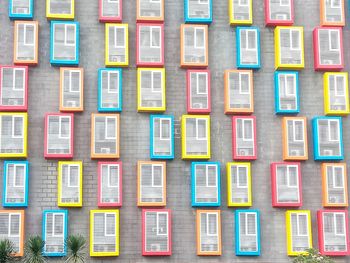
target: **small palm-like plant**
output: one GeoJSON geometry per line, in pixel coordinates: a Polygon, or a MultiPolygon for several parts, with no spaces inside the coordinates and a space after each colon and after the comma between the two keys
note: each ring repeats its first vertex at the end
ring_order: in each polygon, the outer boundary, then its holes
{"type": "Polygon", "coordinates": [[[16,259],[14,255],[15,252],[14,245],[10,240],[6,239],[0,241],[0,263],[3,263],[14,262],[16,259]]]}
{"type": "Polygon", "coordinates": [[[334,261],[330,258],[326,256],[321,255],[316,249],[311,248],[306,250],[307,253],[300,255],[293,260],[293,263],[334,263],[334,261]]]}
{"type": "Polygon", "coordinates": [[[67,257],[65,261],[67,263],[82,263],[86,262],[86,258],[85,260],[86,254],[85,250],[86,246],[86,241],[84,237],[80,235],[71,235],[67,238],[66,243],[68,253],[67,257]]]}
{"type": "Polygon", "coordinates": [[[45,243],[40,236],[33,236],[28,239],[25,243],[24,249],[24,253],[23,262],[28,263],[45,263],[46,259],[43,255],[43,250],[45,243]]]}

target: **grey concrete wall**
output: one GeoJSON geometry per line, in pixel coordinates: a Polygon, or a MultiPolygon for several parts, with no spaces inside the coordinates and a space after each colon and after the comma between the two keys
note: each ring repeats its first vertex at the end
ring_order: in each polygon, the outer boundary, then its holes
{"type": "MultiPolygon", "coordinates": [[[[253,162],[252,168],[253,188],[253,208],[261,210],[262,242],[262,254],[259,258],[236,257],[234,253],[234,209],[227,208],[226,179],[224,165],[231,160],[231,119],[223,113],[224,82],[223,77],[224,70],[235,68],[235,34],[228,22],[228,4],[226,0],[214,0],[214,21],[209,30],[209,62],[212,75],[212,161],[221,161],[222,191],[222,235],[223,253],[221,257],[196,257],[195,226],[195,209],[190,207],[190,162],[182,161],[180,154],[181,147],[179,134],[176,135],[176,159],[167,163],[167,208],[173,209],[173,256],[165,258],[147,258],[141,256],[141,210],[136,205],[136,161],[149,159],[149,115],[136,112],[136,100],[135,34],[136,22],[135,12],[136,0],[123,0],[123,22],[128,23],[130,32],[130,67],[123,71],[123,111],[121,115],[121,160],[123,164],[123,206],[120,211],[121,219],[121,255],[116,259],[89,259],[88,262],[152,262],[290,262],[286,255],[285,218],[285,210],[271,208],[270,177],[269,166],[272,161],[282,161],[281,118],[274,115],[273,75],[274,71],[274,45],[273,29],[264,27],[263,0],[254,0],[254,25],[259,26],[261,31],[262,69],[254,73],[255,89],[255,113],[258,127],[258,160],[253,162]]],[[[40,47],[39,66],[29,68],[29,145],[30,183],[29,206],[26,210],[25,235],[41,234],[41,218],[43,209],[57,209],[57,161],[46,161],[43,157],[44,117],[45,112],[58,112],[59,98],[59,68],[49,66],[49,23],[45,17],[45,0],[35,0],[35,18],[40,24],[40,47]]],[[[85,108],[83,113],[75,115],[75,159],[84,161],[83,186],[83,209],[69,209],[69,233],[80,233],[89,238],[89,210],[97,208],[97,162],[90,160],[90,114],[97,111],[97,70],[104,66],[104,25],[98,22],[98,0],[76,0],[76,20],[81,23],[80,65],[85,71],[85,81],[84,94],[85,108]]],[[[306,66],[300,75],[301,116],[308,116],[309,160],[302,164],[304,209],[312,210],[313,245],[317,247],[316,211],[321,208],[321,181],[320,164],[313,161],[310,119],[314,116],[323,114],[323,93],[322,74],[313,72],[312,29],[319,24],[319,0],[295,0],[295,25],[305,26],[305,56],[306,66]]],[[[183,0],[166,0],[165,25],[165,55],[167,79],[167,114],[174,114],[178,126],[181,115],[185,113],[185,70],[180,69],[180,25],[183,21],[183,0]]],[[[12,64],[13,54],[13,23],[8,19],[7,1],[3,0],[0,4],[0,64],[12,64]]],[[[344,118],[344,140],[346,161],[349,162],[350,139],[348,118],[344,118]]],[[[347,70],[349,65],[349,28],[345,26],[344,37],[344,47],[347,70]]],[[[336,262],[350,262],[349,258],[341,258],[336,262]]]]}

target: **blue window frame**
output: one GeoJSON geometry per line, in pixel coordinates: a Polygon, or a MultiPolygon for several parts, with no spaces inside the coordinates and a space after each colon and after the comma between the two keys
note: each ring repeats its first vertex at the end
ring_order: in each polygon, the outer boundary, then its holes
{"type": "Polygon", "coordinates": [[[221,198],[220,189],[221,185],[220,174],[220,162],[192,162],[191,167],[191,172],[192,184],[191,182],[192,190],[192,207],[216,207],[221,205],[221,198]]]}
{"type": "Polygon", "coordinates": [[[29,172],[29,165],[28,161],[4,161],[3,192],[2,198],[3,207],[28,207],[28,193],[29,189],[28,185],[29,179],[28,180],[29,172]]]}
{"type": "Polygon", "coordinates": [[[300,108],[299,85],[299,73],[295,71],[276,71],[274,75],[275,93],[275,113],[279,115],[288,114],[296,114],[300,112],[300,108]]]}
{"type": "Polygon", "coordinates": [[[260,229],[260,212],[257,210],[235,210],[235,234],[236,256],[259,256],[261,252],[260,229]]]}
{"type": "Polygon", "coordinates": [[[185,23],[201,23],[208,24],[212,23],[213,18],[212,17],[212,8],[213,10],[212,0],[184,0],[184,11],[185,23]]]}
{"type": "Polygon", "coordinates": [[[9,0],[9,18],[12,20],[22,20],[33,19],[34,7],[34,0],[18,1],[13,0],[9,0]]]}
{"type": "Polygon", "coordinates": [[[174,141],[174,117],[169,115],[151,115],[150,118],[150,159],[174,159],[174,146],[175,148],[174,141]]]}
{"type": "Polygon", "coordinates": [[[43,250],[43,255],[50,257],[57,257],[66,256],[67,253],[66,240],[68,236],[68,210],[43,210],[42,230],[43,240],[45,243],[43,250]]]}
{"type": "Polygon", "coordinates": [[[51,21],[51,31],[50,58],[50,62],[53,66],[68,65],[79,65],[79,22],[69,21],[51,21]]]}
{"type": "Polygon", "coordinates": [[[342,117],[316,117],[312,119],[313,134],[314,156],[314,160],[318,161],[327,160],[343,160],[344,158],[343,142],[342,129],[342,117]]]}
{"type": "Polygon", "coordinates": [[[236,52],[237,68],[254,69],[258,69],[261,67],[260,37],[260,30],[256,27],[236,27],[236,52]]]}
{"type": "Polygon", "coordinates": [[[102,68],[98,70],[98,112],[122,112],[122,69],[118,68],[102,68]]]}

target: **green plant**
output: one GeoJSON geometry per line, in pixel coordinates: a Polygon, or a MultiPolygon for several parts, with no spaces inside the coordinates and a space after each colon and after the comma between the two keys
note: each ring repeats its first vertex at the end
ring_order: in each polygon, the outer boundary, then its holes
{"type": "Polygon", "coordinates": [[[86,254],[85,250],[86,246],[86,241],[84,237],[80,235],[71,235],[67,238],[66,243],[68,253],[67,257],[65,261],[67,263],[82,263],[86,262],[86,258],[85,260],[86,254]]]}
{"type": "Polygon", "coordinates": [[[14,262],[16,259],[14,255],[15,252],[14,245],[10,240],[6,239],[0,241],[0,263],[3,263],[14,262]]]}
{"type": "Polygon", "coordinates": [[[26,242],[25,241],[23,262],[28,263],[42,263],[46,262],[46,259],[43,255],[43,250],[45,243],[40,236],[34,236],[29,238],[28,238],[26,242]]]}
{"type": "Polygon", "coordinates": [[[330,258],[326,256],[321,255],[316,249],[311,248],[306,250],[307,253],[300,255],[293,260],[293,263],[334,263],[334,261],[330,258]]]}

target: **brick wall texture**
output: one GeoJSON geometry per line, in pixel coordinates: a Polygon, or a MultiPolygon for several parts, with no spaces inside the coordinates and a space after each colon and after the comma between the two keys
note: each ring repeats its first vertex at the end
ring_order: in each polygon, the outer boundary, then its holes
{"type": "MultiPolygon", "coordinates": [[[[286,255],[285,210],[271,208],[270,163],[282,160],[282,142],[281,117],[274,115],[274,44],[273,29],[264,27],[263,0],[253,0],[254,23],[261,31],[262,68],[254,73],[255,114],[257,118],[258,160],[252,162],[253,208],[261,210],[262,256],[255,258],[234,256],[234,209],[227,208],[226,177],[225,164],[231,160],[231,119],[224,114],[224,70],[236,68],[235,51],[235,29],[229,26],[228,15],[228,0],[213,0],[213,22],[209,28],[209,68],[212,74],[212,101],[211,128],[212,160],[221,162],[222,194],[222,237],[223,251],[222,256],[205,258],[196,255],[195,210],[190,204],[190,162],[181,160],[181,148],[179,119],[186,111],[186,95],[185,70],[180,68],[180,24],[184,23],[183,10],[183,0],[165,0],[165,45],[167,113],[174,115],[177,134],[175,139],[176,155],[175,160],[167,162],[167,207],[173,210],[173,253],[172,257],[141,257],[141,209],[136,206],[136,165],[138,160],[149,160],[149,114],[136,113],[136,69],[135,65],[136,25],[136,0],[123,0],[123,22],[129,24],[130,66],[123,71],[123,111],[121,115],[121,160],[123,164],[123,206],[120,210],[120,256],[116,258],[88,258],[88,262],[280,262],[291,262],[286,255]]],[[[29,68],[29,128],[28,133],[30,172],[29,206],[26,210],[25,235],[41,234],[41,219],[43,209],[57,209],[57,161],[48,161],[43,158],[44,114],[48,112],[59,112],[59,68],[49,64],[50,47],[50,28],[45,16],[45,0],[35,0],[34,20],[39,20],[39,66],[29,68]]],[[[97,69],[104,67],[104,24],[98,22],[98,0],[76,0],[76,11],[75,20],[80,22],[80,66],[85,69],[84,90],[84,112],[75,114],[75,160],[83,160],[83,208],[69,208],[69,234],[80,233],[89,238],[89,210],[97,208],[97,161],[90,160],[90,115],[97,110],[97,69]]],[[[295,25],[305,27],[305,69],[300,72],[300,87],[301,109],[299,116],[308,116],[309,160],[302,163],[303,209],[310,209],[312,214],[313,243],[317,247],[316,211],[321,208],[321,174],[320,163],[313,161],[310,118],[323,114],[323,75],[313,71],[312,31],[319,23],[319,0],[295,0],[295,25]]],[[[0,1],[0,64],[12,65],[13,53],[13,22],[9,21],[7,0],[0,1]]],[[[350,121],[344,117],[344,131],[345,161],[349,162],[350,138],[350,121]]],[[[350,37],[349,26],[344,29],[344,49],[347,72],[350,64],[349,41],[350,37]]],[[[350,262],[350,258],[339,258],[336,262],[350,262]]],[[[0,172],[4,169],[1,161],[0,172]]],[[[62,262],[62,258],[55,261],[62,262]]]]}

